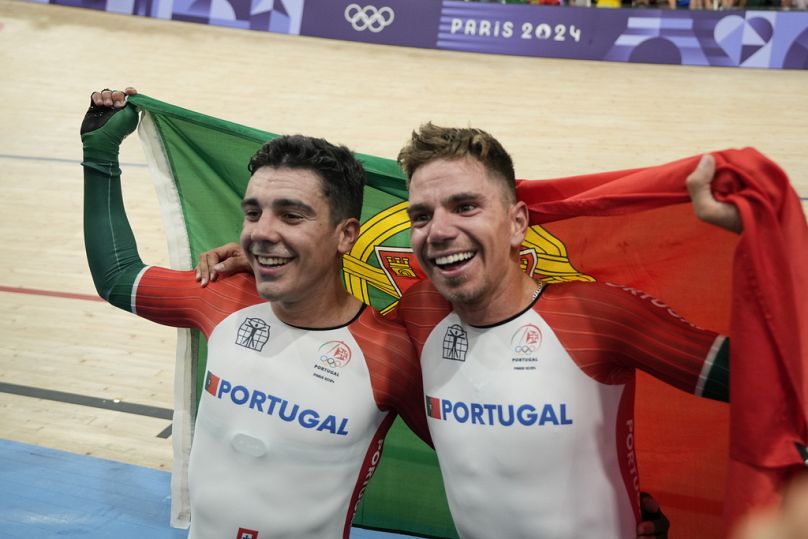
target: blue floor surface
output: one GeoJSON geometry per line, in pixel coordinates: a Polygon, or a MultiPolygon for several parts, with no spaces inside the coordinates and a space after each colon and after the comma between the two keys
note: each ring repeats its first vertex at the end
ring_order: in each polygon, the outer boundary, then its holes
{"type": "MultiPolygon", "coordinates": [[[[77,537],[89,539],[113,538],[120,539],[185,539],[188,531],[169,528],[170,497],[170,475],[166,472],[39,447],[0,439],[0,536],[4,539],[39,539],[77,537]]],[[[358,529],[354,528],[351,535],[351,539],[382,539],[405,538],[409,536],[358,529]]]]}

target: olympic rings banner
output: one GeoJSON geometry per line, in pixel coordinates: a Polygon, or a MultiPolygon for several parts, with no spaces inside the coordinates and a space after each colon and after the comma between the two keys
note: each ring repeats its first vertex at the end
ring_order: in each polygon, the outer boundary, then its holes
{"type": "Polygon", "coordinates": [[[31,0],[40,2],[102,10],[111,12],[209,24],[245,29],[391,45],[510,55],[667,64],[762,68],[808,69],[808,12],[780,11],[705,11],[638,9],[608,9],[481,3],[443,0],[270,0],[261,2],[249,0],[31,0]]]}

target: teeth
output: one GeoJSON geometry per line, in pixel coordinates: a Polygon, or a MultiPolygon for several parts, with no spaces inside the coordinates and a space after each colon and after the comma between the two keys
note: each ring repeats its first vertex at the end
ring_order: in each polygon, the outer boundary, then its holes
{"type": "Polygon", "coordinates": [[[257,261],[262,265],[269,266],[278,266],[287,263],[289,259],[285,258],[275,257],[268,257],[256,256],[257,261]]]}
{"type": "Polygon", "coordinates": [[[468,251],[470,252],[456,253],[451,255],[443,256],[435,258],[435,264],[441,266],[455,263],[470,259],[474,256],[474,252],[468,251]]]}

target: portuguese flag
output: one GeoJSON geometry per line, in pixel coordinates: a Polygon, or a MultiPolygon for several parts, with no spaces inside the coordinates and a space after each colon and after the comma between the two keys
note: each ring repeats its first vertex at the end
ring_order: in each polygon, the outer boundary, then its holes
{"type": "Polygon", "coordinates": [[[432,397],[425,395],[426,412],[427,416],[437,419],[443,419],[442,415],[441,406],[441,402],[439,398],[432,397]]]}
{"type": "MultiPolygon", "coordinates": [[[[731,335],[731,406],[684,394],[640,373],[637,382],[636,435],[643,490],[655,495],[672,522],[671,537],[719,538],[725,526],[752,507],[773,502],[785,478],[806,466],[804,447],[808,439],[808,230],[799,200],[781,169],[753,149],[716,152],[718,193],[739,206],[745,228],[740,237],[696,220],[683,181],[696,166],[699,156],[657,167],[520,183],[517,194],[530,205],[532,226],[523,245],[520,262],[525,271],[548,282],[609,281],[635,287],[655,296],[695,324],[731,335]]],[[[242,219],[239,203],[249,178],[246,163],[260,145],[276,135],[202,115],[139,95],[129,98],[144,114],[139,131],[157,187],[169,241],[172,268],[191,269],[201,252],[238,238],[242,219]]],[[[344,283],[350,292],[385,313],[394,307],[403,291],[424,277],[409,248],[405,179],[393,160],[358,154],[368,173],[360,238],[344,260],[344,283]]],[[[433,537],[455,537],[434,453],[397,421],[387,438],[385,456],[356,513],[354,525],[433,537]]],[[[172,522],[180,526],[188,517],[186,470],[197,398],[205,388],[205,343],[200,334],[181,330],[178,343],[174,437],[175,449],[172,522]]]]}
{"type": "Polygon", "coordinates": [[[204,388],[207,392],[216,397],[218,393],[220,378],[209,371],[208,371],[205,382],[204,388]]]}

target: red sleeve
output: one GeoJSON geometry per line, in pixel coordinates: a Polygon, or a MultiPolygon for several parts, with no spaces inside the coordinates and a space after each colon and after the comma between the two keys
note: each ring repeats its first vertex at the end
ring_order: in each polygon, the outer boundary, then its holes
{"type": "Polygon", "coordinates": [[[350,325],[350,330],[364,353],[369,370],[375,399],[380,409],[393,410],[399,414],[413,432],[431,447],[432,442],[429,434],[424,406],[422,381],[420,365],[414,348],[403,326],[393,320],[384,317],[373,308],[367,307],[358,320],[350,325]]]}
{"type": "Polygon", "coordinates": [[[251,305],[264,301],[257,293],[252,275],[241,273],[212,282],[203,288],[196,282],[194,271],[179,271],[156,267],[148,267],[135,284],[133,290],[134,313],[142,317],[167,326],[200,329],[208,338],[216,325],[232,313],[251,305]]]}
{"type": "Polygon", "coordinates": [[[429,281],[421,281],[408,289],[401,298],[396,309],[387,318],[393,317],[404,325],[415,347],[419,358],[426,340],[435,326],[452,311],[450,303],[442,297],[429,281]]]}
{"type": "Polygon", "coordinates": [[[535,308],[550,325],[575,362],[590,376],[603,383],[624,383],[633,376],[633,369],[638,368],[667,383],[690,393],[695,393],[706,361],[717,353],[723,338],[716,333],[699,328],[689,323],[662,302],[636,289],[604,283],[569,283],[548,286],[535,308]]]}

